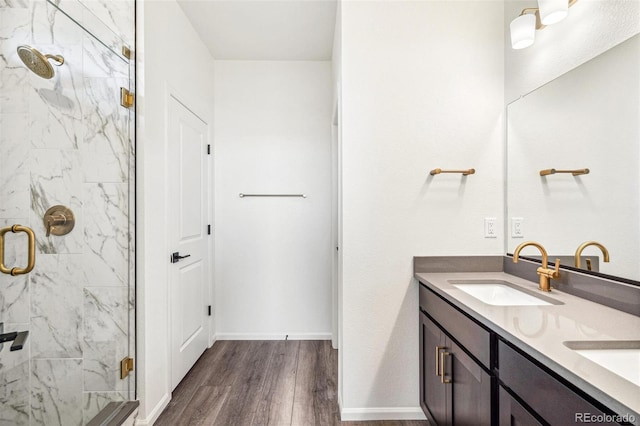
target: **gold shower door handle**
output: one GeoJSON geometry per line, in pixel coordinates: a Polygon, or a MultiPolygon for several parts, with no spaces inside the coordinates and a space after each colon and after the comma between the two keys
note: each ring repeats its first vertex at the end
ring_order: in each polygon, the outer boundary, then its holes
{"type": "Polygon", "coordinates": [[[32,271],[35,265],[35,235],[33,230],[28,227],[16,224],[12,226],[0,229],[0,272],[14,276],[26,274],[32,271]],[[6,267],[4,263],[5,239],[5,234],[8,232],[17,233],[22,232],[26,233],[28,238],[28,263],[25,269],[16,267],[10,268],[6,267]]]}

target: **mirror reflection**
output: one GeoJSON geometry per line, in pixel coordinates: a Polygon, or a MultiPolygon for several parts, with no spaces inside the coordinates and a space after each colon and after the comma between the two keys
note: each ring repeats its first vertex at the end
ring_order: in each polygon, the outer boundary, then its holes
{"type": "MultiPolygon", "coordinates": [[[[538,241],[547,248],[551,262],[560,257],[562,266],[575,266],[577,260],[580,268],[640,281],[640,35],[637,35],[508,105],[507,116],[507,251],[512,254],[517,245],[528,240],[538,241]]],[[[535,257],[533,252],[522,252],[523,256],[535,257]]]]}

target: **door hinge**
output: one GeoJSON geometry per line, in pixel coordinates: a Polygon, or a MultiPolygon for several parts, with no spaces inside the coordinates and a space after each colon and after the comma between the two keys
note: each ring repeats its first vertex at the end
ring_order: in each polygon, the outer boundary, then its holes
{"type": "Polygon", "coordinates": [[[209,145],[211,144],[207,145],[207,154],[210,155],[211,153],[211,145],[209,145]]]}
{"type": "Polygon", "coordinates": [[[210,305],[208,305],[208,316],[211,316],[212,314],[212,306],[210,305]]]}
{"type": "Polygon", "coordinates": [[[121,379],[125,379],[129,374],[130,372],[134,370],[134,359],[130,357],[125,357],[121,362],[120,364],[121,368],[121,373],[120,375],[121,379]]]}
{"type": "Polygon", "coordinates": [[[135,99],[135,95],[125,88],[121,88],[121,105],[126,108],[130,108],[133,107],[135,99]]]}

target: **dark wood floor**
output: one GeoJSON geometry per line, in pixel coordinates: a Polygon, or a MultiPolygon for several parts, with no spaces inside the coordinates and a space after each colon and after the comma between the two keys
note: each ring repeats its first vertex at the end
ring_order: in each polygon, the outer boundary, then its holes
{"type": "Polygon", "coordinates": [[[428,426],[427,421],[340,422],[337,400],[337,353],[328,341],[218,341],[205,353],[174,391],[171,402],[156,422],[156,426],[200,425],[241,426],[259,425],[326,426],[428,426]]]}

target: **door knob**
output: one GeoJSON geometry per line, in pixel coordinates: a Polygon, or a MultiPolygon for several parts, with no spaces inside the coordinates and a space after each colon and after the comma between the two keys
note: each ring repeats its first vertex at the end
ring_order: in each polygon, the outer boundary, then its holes
{"type": "Polygon", "coordinates": [[[180,253],[178,252],[173,252],[171,258],[171,263],[176,263],[185,258],[190,257],[190,254],[184,256],[180,256],[180,253]]]}

